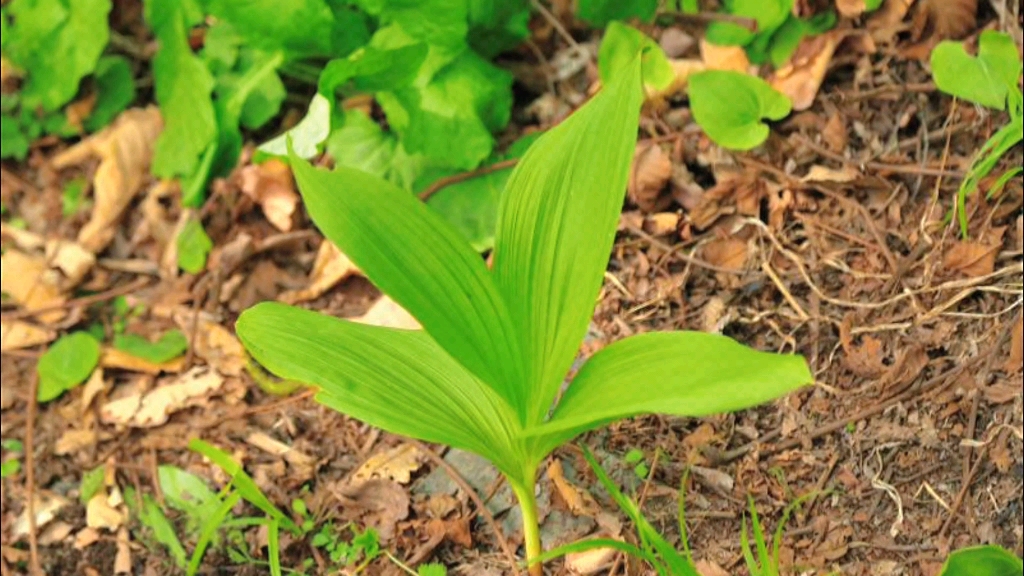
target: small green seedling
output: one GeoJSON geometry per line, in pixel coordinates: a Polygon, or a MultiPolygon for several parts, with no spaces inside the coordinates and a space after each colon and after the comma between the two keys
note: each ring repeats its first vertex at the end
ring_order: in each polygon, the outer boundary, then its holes
{"type": "Polygon", "coordinates": [[[197,274],[205,269],[208,256],[213,247],[213,242],[205,231],[200,221],[196,218],[190,218],[177,236],[176,242],[178,262],[178,266],[184,271],[190,274],[197,274]]]}
{"type": "Polygon", "coordinates": [[[21,464],[18,457],[24,450],[22,443],[19,441],[11,439],[3,441],[0,445],[4,451],[11,455],[6,456],[0,465],[0,477],[5,479],[17,475],[21,470],[21,464]]]}
{"type": "Polygon", "coordinates": [[[132,334],[115,334],[113,341],[113,347],[126,353],[153,363],[160,364],[167,362],[184,354],[188,348],[188,341],[184,334],[179,330],[174,329],[164,333],[156,342],[151,342],[143,336],[132,334]]]}
{"type": "Polygon", "coordinates": [[[634,149],[642,97],[640,55],[576,114],[536,140],[512,174],[501,198],[492,271],[456,230],[407,192],[375,176],[345,167],[327,173],[292,154],[291,163],[306,206],[316,224],[375,284],[418,320],[424,330],[411,331],[369,326],[275,303],[263,303],[243,313],[237,324],[238,335],[256,360],[278,376],[315,385],[320,403],[391,432],[474,452],[494,462],[516,493],[522,512],[526,553],[533,575],[541,574],[540,564],[531,562],[541,554],[535,488],[538,467],[554,449],[581,434],[620,419],[651,413],[698,416],[741,409],[771,400],[813,382],[804,359],[753,351],[724,336],[693,332],[657,332],[638,335],[610,345],[588,360],[558,399],[592,317],[613,242],[634,149]]]}
{"type": "MultiPolygon", "coordinates": [[[[968,55],[962,43],[950,41],[940,42],[931,53],[932,72],[937,87],[948,94],[997,110],[1009,111],[1010,121],[990,138],[976,154],[971,166],[958,191],[955,212],[963,236],[967,237],[968,219],[966,212],[966,198],[976,191],[981,181],[990,174],[1005,154],[1024,139],[1024,96],[1017,84],[1023,65],[1015,44],[1009,35],[993,31],[985,31],[980,35],[977,58],[968,55]]],[[[998,193],[1008,180],[1021,173],[1019,166],[1005,173],[990,191],[990,196],[998,193]]]]}
{"type": "Polygon", "coordinates": [[[650,473],[650,469],[645,461],[645,457],[643,451],[636,449],[632,449],[625,455],[624,459],[625,463],[633,467],[634,474],[641,479],[646,479],[650,473]]]}
{"type": "Polygon", "coordinates": [[[85,382],[99,363],[100,355],[100,344],[90,333],[79,331],[60,337],[40,358],[37,367],[39,378],[37,400],[42,403],[53,401],[66,392],[85,382]]]}
{"type": "MultiPolygon", "coordinates": [[[[757,65],[770,60],[776,68],[786,63],[795,51],[803,38],[823,33],[835,26],[836,16],[830,10],[805,20],[793,15],[795,0],[726,0],[723,6],[729,15],[753,20],[756,24],[755,30],[730,21],[715,21],[708,27],[706,39],[713,44],[744,47],[751,61],[757,65]]],[[[871,0],[868,9],[877,8],[878,1],[871,0]]]]}
{"type": "Polygon", "coordinates": [[[1024,561],[1001,547],[995,546],[982,546],[960,550],[951,554],[944,566],[940,576],[1019,576],[1024,573],[1024,561]]]}

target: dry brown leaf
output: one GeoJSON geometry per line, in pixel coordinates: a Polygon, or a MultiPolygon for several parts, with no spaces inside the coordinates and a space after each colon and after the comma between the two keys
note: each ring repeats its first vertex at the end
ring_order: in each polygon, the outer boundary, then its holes
{"type": "Polygon", "coordinates": [[[0,56],[0,83],[6,83],[9,79],[20,78],[23,76],[23,72],[5,57],[0,56]]]}
{"type": "Polygon", "coordinates": [[[912,6],[917,0],[886,0],[880,9],[873,13],[871,18],[867,21],[867,29],[874,31],[879,31],[887,35],[891,29],[899,25],[904,19],[912,6]]]}
{"type": "Polygon", "coordinates": [[[380,535],[382,542],[389,542],[394,536],[397,523],[407,518],[409,514],[410,498],[408,492],[396,483],[381,479],[375,479],[356,485],[344,485],[333,492],[342,499],[344,505],[343,510],[349,520],[361,520],[368,526],[376,529],[380,535]]]}
{"type": "Polygon", "coordinates": [[[91,546],[100,540],[101,536],[97,530],[87,527],[76,533],[73,543],[73,548],[80,551],[91,546]]]}
{"type": "Polygon", "coordinates": [[[248,361],[244,347],[232,332],[220,324],[202,313],[197,314],[188,308],[178,308],[173,313],[173,320],[190,341],[190,347],[198,357],[204,360],[225,376],[240,376],[244,371],[248,361]]]}
{"type": "Polygon", "coordinates": [[[409,330],[420,330],[421,326],[415,318],[390,298],[385,295],[378,299],[364,315],[352,319],[352,321],[370,325],[409,330]]]}
{"type": "Polygon", "coordinates": [[[668,204],[669,197],[662,198],[662,192],[672,176],[672,163],[669,157],[659,145],[650,140],[637,143],[634,155],[628,185],[628,193],[630,198],[643,212],[654,212],[668,204]]]}
{"type": "Polygon", "coordinates": [[[702,560],[697,562],[695,566],[700,576],[730,576],[729,573],[716,563],[709,560],[702,560]]]}
{"type": "Polygon", "coordinates": [[[601,509],[587,491],[572,484],[565,478],[562,462],[557,458],[553,458],[547,469],[547,476],[566,505],[571,513],[577,516],[592,516],[598,513],[601,509]]]}
{"type": "Polygon", "coordinates": [[[291,305],[316,299],[348,277],[359,272],[358,268],[330,241],[324,240],[319,249],[310,276],[310,284],[308,288],[282,293],[279,298],[280,301],[291,305]]]}
{"type": "Polygon", "coordinates": [[[1020,316],[1018,320],[1013,332],[1009,357],[1006,366],[1006,371],[1012,373],[1024,370],[1024,316],[1020,316]]]}
{"type": "Polygon", "coordinates": [[[176,373],[181,372],[185,364],[183,357],[159,364],[137,357],[118,349],[112,348],[104,348],[100,362],[100,367],[111,369],[117,369],[154,375],[165,373],[176,373]]]}
{"type": "Polygon", "coordinates": [[[763,199],[767,196],[768,186],[764,179],[754,170],[739,173],[723,174],[714,187],[706,191],[700,199],[698,205],[690,212],[690,219],[695,227],[700,230],[706,230],[722,217],[738,213],[747,216],[759,216],[763,199]]]}
{"type": "MultiPolygon", "coordinates": [[[[35,522],[37,530],[44,527],[55,519],[59,512],[69,505],[70,501],[57,494],[47,491],[35,493],[35,522]]],[[[12,528],[12,534],[16,540],[25,537],[29,534],[30,526],[28,511],[28,506],[26,506],[16,520],[12,528]]]]}
{"type": "Polygon", "coordinates": [[[983,387],[982,391],[988,402],[994,405],[1006,404],[1014,401],[1024,393],[1024,388],[1022,388],[1020,382],[1003,381],[992,385],[983,387]]]}
{"type": "Polygon", "coordinates": [[[609,568],[614,560],[619,555],[617,551],[611,548],[599,548],[580,552],[566,554],[565,559],[565,567],[573,574],[579,576],[588,576],[609,568]]]}
{"type": "Polygon", "coordinates": [[[166,423],[171,414],[188,407],[205,402],[207,397],[220,389],[224,381],[222,376],[214,371],[209,371],[203,368],[196,368],[176,379],[174,383],[162,385],[147,393],[135,393],[107,403],[101,409],[101,418],[104,422],[123,426],[144,427],[156,427],[166,423]]]}
{"type": "Polygon", "coordinates": [[[260,164],[254,164],[246,166],[240,170],[240,186],[243,192],[261,207],[268,221],[278,229],[284,232],[290,231],[293,226],[293,216],[299,203],[299,199],[289,165],[279,159],[272,159],[260,164]]]}
{"type": "Polygon", "coordinates": [[[282,458],[287,462],[298,469],[302,475],[311,476],[315,470],[316,464],[316,460],[312,457],[284,443],[277,440],[262,432],[255,432],[246,437],[246,442],[255,447],[271,454],[282,458]]]}
{"type": "Polygon", "coordinates": [[[96,256],[77,243],[60,240],[54,240],[46,243],[46,260],[51,266],[60,270],[66,278],[62,284],[65,289],[69,289],[79,284],[93,267],[96,261],[96,256]]]}
{"type": "Polygon", "coordinates": [[[821,165],[814,165],[809,170],[806,176],[801,179],[804,182],[822,182],[845,183],[853,182],[861,177],[861,172],[852,166],[846,165],[839,169],[834,169],[821,165]]]}
{"type": "Polygon", "coordinates": [[[997,256],[999,249],[999,245],[995,245],[972,241],[959,241],[950,248],[946,253],[943,260],[943,267],[949,270],[957,272],[969,278],[981,277],[993,273],[997,256]]]}
{"type": "Polygon", "coordinates": [[[701,252],[703,260],[716,267],[731,271],[739,272],[745,268],[748,255],[748,245],[746,241],[736,238],[718,238],[704,245],[701,252]]]}
{"type": "Polygon", "coordinates": [[[919,4],[914,17],[914,38],[920,38],[927,33],[935,40],[957,38],[961,38],[974,31],[977,25],[978,0],[922,0],[919,4]]]}
{"type": "Polygon", "coordinates": [[[71,454],[79,451],[86,447],[94,445],[97,441],[98,436],[95,430],[85,429],[87,430],[68,430],[56,442],[53,449],[54,453],[59,456],[71,454]]]}
{"type": "Polygon", "coordinates": [[[114,574],[132,574],[132,561],[130,539],[127,527],[122,527],[118,532],[116,540],[116,553],[114,561],[114,574]]]}
{"type": "Polygon", "coordinates": [[[803,111],[811,107],[820,88],[835,50],[842,37],[841,32],[834,31],[816,36],[805,38],[801,43],[787,64],[777,70],[769,81],[771,86],[791,99],[794,111],[803,111]]]}
{"type": "Polygon", "coordinates": [[[830,115],[822,131],[822,138],[825,143],[833,152],[842,153],[846,148],[848,144],[848,136],[847,129],[842,114],[837,112],[830,115]]]}
{"type": "Polygon", "coordinates": [[[94,254],[103,250],[113,238],[122,214],[142,186],[147,176],[153,152],[153,146],[163,127],[161,116],[155,105],[142,109],[133,109],[123,112],[110,126],[65,151],[54,158],[54,166],[58,169],[80,164],[89,158],[97,157],[101,160],[93,178],[94,207],[90,219],[79,233],[78,243],[94,254]]]}
{"type": "Polygon", "coordinates": [[[120,508],[119,498],[115,498],[114,494],[108,495],[105,490],[101,490],[88,501],[86,508],[86,522],[88,527],[97,530],[105,530],[113,532],[120,528],[126,519],[125,514],[120,508]]]}
{"type": "Polygon", "coordinates": [[[81,407],[80,413],[84,415],[91,409],[92,404],[96,397],[108,389],[108,382],[105,380],[102,368],[97,367],[92,374],[83,387],[83,390],[80,407],[81,407]]]}
{"type": "Polygon", "coordinates": [[[96,104],[99,93],[95,91],[69,104],[65,108],[65,116],[68,124],[72,127],[80,134],[85,132],[84,121],[88,119],[92,114],[96,104]]]}
{"type": "Polygon", "coordinates": [[[21,321],[2,321],[0,325],[0,351],[8,351],[28,348],[48,343],[56,338],[56,332],[21,321]]]}
{"type": "Polygon", "coordinates": [[[701,39],[700,49],[703,62],[708,70],[714,70],[733,71],[746,74],[750,73],[751,63],[743,47],[739,46],[727,46],[717,45],[701,39]]]}
{"type": "Polygon", "coordinates": [[[402,444],[386,451],[374,455],[361,465],[352,476],[352,484],[362,483],[375,478],[381,478],[393,481],[403,485],[408,484],[411,479],[411,475],[422,467],[425,457],[414,444],[402,444]]]}
{"type": "Polygon", "coordinates": [[[64,544],[66,538],[70,536],[74,529],[73,525],[59,521],[55,522],[39,535],[39,544],[44,547],[64,544]]]}
{"type": "Polygon", "coordinates": [[[853,316],[847,316],[840,325],[840,342],[845,354],[845,365],[852,373],[865,378],[877,378],[885,374],[888,369],[884,362],[884,348],[881,341],[869,335],[863,335],[859,345],[854,342],[852,332],[853,316]]]}
{"type": "Polygon", "coordinates": [[[648,216],[644,221],[643,225],[643,229],[648,233],[655,236],[660,236],[674,234],[677,232],[680,220],[680,215],[673,212],[659,212],[648,216]]]}
{"type": "MultiPolygon", "coordinates": [[[[8,249],[0,258],[0,291],[6,292],[12,300],[30,312],[62,305],[66,300],[62,290],[60,274],[50,268],[44,258],[29,255],[15,249],[8,249]]],[[[65,317],[66,312],[61,309],[38,314],[37,318],[44,323],[56,323],[65,317]]]]}

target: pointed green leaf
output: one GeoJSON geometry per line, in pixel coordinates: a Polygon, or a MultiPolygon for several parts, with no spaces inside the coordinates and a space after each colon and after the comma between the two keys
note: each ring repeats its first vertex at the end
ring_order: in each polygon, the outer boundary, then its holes
{"type": "Polygon", "coordinates": [[[156,342],[152,342],[142,336],[135,334],[115,334],[113,346],[117,349],[139,358],[158,364],[165,363],[184,354],[188,348],[188,341],[180,330],[172,330],[163,334],[156,342]]]}
{"type": "Polygon", "coordinates": [[[576,354],[593,313],[614,238],[615,230],[622,204],[635,143],[639,112],[642,101],[640,57],[636,57],[630,65],[620,70],[619,77],[573,115],[539,139],[526,154],[509,179],[499,211],[494,256],[494,276],[512,314],[530,362],[528,417],[537,424],[547,413],[555,395],[576,354]]]}
{"type": "Polygon", "coordinates": [[[341,167],[331,172],[316,169],[293,155],[292,166],[308,212],[320,230],[382,290],[413,315],[436,342],[456,360],[491,386],[514,407],[522,407],[522,362],[515,329],[508,311],[483,261],[456,230],[414,196],[381,179],[357,170],[341,167]]]}
{"type": "Polygon", "coordinates": [[[75,332],[58,339],[49,350],[40,357],[37,368],[39,379],[37,400],[42,403],[51,401],[84,382],[92,373],[98,363],[100,355],[99,343],[86,332],[75,332]]]}
{"type": "Polygon", "coordinates": [[[744,409],[773,399],[813,382],[813,378],[803,358],[793,355],[779,355],[756,351],[741,345],[728,337],[696,332],[657,332],[630,337],[615,343],[600,351],[584,364],[559,403],[550,422],[540,428],[550,433],[568,431],[570,436],[592,429],[604,423],[641,414],[658,413],[695,417],[744,409]]]}
{"type": "Polygon", "coordinates": [[[962,549],[951,554],[940,576],[1019,576],[1024,570],[1024,562],[1013,554],[997,546],[982,546],[978,547],[962,549]]]}
{"type": "Polygon", "coordinates": [[[969,56],[961,42],[945,41],[939,43],[932,52],[930,60],[936,85],[944,92],[997,110],[1005,110],[1010,92],[1015,90],[1022,64],[1015,43],[1009,35],[993,31],[984,31],[980,37],[977,57],[969,56]]]}
{"type": "Polygon", "coordinates": [[[256,360],[280,377],[304,382],[319,387],[318,401],[329,407],[391,432],[472,451],[489,459],[507,472],[516,461],[509,451],[510,440],[518,431],[514,415],[505,402],[458,364],[422,331],[397,330],[359,324],[296,308],[265,302],[243,313],[236,325],[239,337],[256,360]]]}
{"type": "Polygon", "coordinates": [[[311,100],[307,113],[295,126],[286,132],[261,145],[258,150],[264,153],[285,156],[288,152],[288,141],[290,140],[297,155],[302,158],[311,158],[318,154],[320,145],[327,137],[330,131],[331,102],[319,92],[311,100]]]}
{"type": "Polygon", "coordinates": [[[774,89],[762,79],[733,71],[710,70],[691,75],[689,79],[689,94],[694,118],[709,137],[721,146],[736,150],[749,150],[762,144],[769,135],[770,130],[763,119],[779,120],[791,113],[792,103],[788,98],[774,89]]]}
{"type": "Polygon", "coordinates": [[[663,49],[652,39],[635,28],[619,22],[611,22],[607,28],[599,49],[598,58],[599,72],[602,82],[608,83],[619,69],[628,67],[638,52],[642,52],[643,83],[655,90],[665,89],[675,80],[676,74],[663,49]]]}

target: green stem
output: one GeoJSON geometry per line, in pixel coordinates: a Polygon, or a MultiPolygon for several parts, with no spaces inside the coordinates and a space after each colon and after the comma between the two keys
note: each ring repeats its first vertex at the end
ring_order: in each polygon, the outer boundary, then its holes
{"type": "Polygon", "coordinates": [[[530,474],[526,476],[532,480],[525,487],[516,482],[510,482],[519,502],[523,519],[524,544],[526,552],[526,559],[530,576],[543,576],[543,563],[530,564],[534,559],[539,557],[542,553],[536,500],[533,480],[536,474],[530,474]]]}

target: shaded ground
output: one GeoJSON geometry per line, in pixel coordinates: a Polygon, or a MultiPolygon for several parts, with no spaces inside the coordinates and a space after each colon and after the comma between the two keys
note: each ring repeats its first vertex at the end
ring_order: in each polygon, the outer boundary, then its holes
{"type": "MultiPolygon", "coordinates": [[[[951,548],[990,542],[1024,554],[1024,466],[1021,335],[1024,222],[1020,176],[991,200],[975,194],[968,203],[970,240],[963,239],[944,220],[971,156],[1006,118],[937,94],[921,62],[906,57],[907,37],[898,36],[869,55],[850,47],[837,51],[813,106],[776,126],[766,146],[750,154],[731,154],[711,145],[680,104],[646,112],[628,200],[586,353],[625,336],[649,330],[691,329],[721,332],[760,349],[803,353],[813,368],[818,385],[765,408],[699,420],[652,417],[621,423],[583,438],[620,482],[635,491],[654,525],[676,535],[676,492],[688,468],[686,516],[693,549],[707,575],[745,573],[739,543],[747,493],[772,527],[795,498],[817,494],[791,519],[783,543],[783,563],[798,573],[864,575],[934,574],[951,548]],[[647,482],[637,477],[623,455],[641,449],[652,471],[647,482]]],[[[36,350],[4,352],[1,435],[34,447],[35,472],[30,485],[23,473],[3,481],[3,573],[16,573],[29,561],[28,545],[11,537],[30,490],[71,500],[39,534],[41,565],[47,574],[110,574],[126,547],[134,574],[169,574],[167,557],[136,533],[96,531],[97,544],[75,547],[87,520],[77,492],[84,472],[105,464],[115,484],[158,496],[157,465],[174,465],[220,483],[225,478],[187,448],[190,438],[199,437],[235,454],[271,500],[284,508],[301,496],[318,518],[336,517],[381,527],[388,550],[411,563],[434,558],[458,574],[511,574],[490,522],[477,515],[474,501],[453,483],[436,458],[421,453],[407,468],[408,482],[385,480],[409,498],[407,510],[395,510],[392,487],[373,497],[338,496],[353,473],[369,459],[404,443],[316,405],[306,392],[276,397],[239,364],[228,342],[197,343],[217,325],[229,328],[248,305],[306,287],[322,240],[306,220],[288,234],[278,233],[241,189],[242,176],[217,183],[201,215],[217,248],[205,273],[172,279],[159,276],[157,246],[136,232],[147,223],[141,209],[128,214],[108,255],[93,272],[95,291],[111,299],[69,307],[65,328],[87,319],[117,322],[108,302],[125,286],[146,311],[128,321],[129,331],[147,335],[180,326],[194,344],[183,365],[155,373],[176,374],[211,365],[226,376],[218,391],[176,411],[160,426],[123,425],[104,415],[105,404],[173,377],[111,367],[95,400],[83,402],[83,387],[44,407],[31,402],[36,350]]],[[[615,529],[619,514],[595,484],[576,446],[557,452],[565,480],[550,468],[541,483],[550,544],[615,529]]],[[[25,166],[4,165],[3,197],[13,213],[47,236],[66,237],[82,223],[60,217],[61,184],[96,167],[56,171],[49,162],[57,145],[39,147],[25,166]]],[[[352,275],[307,301],[307,307],[347,318],[365,314],[379,299],[373,286],[352,275]]],[[[485,497],[512,546],[518,538],[501,487],[471,460],[435,447],[485,497]]],[[[594,74],[585,70],[545,97],[564,106],[591,86],[594,74]]],[[[302,541],[284,543],[286,566],[313,555],[317,574],[329,563],[302,541]]],[[[208,573],[267,573],[214,553],[204,564],[208,573]]],[[[254,557],[262,557],[266,538],[254,529],[244,535],[254,557]]],[[[613,574],[645,574],[644,568],[613,559],[613,574]]],[[[1023,150],[1017,145],[1000,167],[1021,166],[1023,150]]],[[[397,568],[381,560],[366,573],[396,574],[397,568]]],[[[557,561],[550,573],[565,573],[557,561]]]]}

